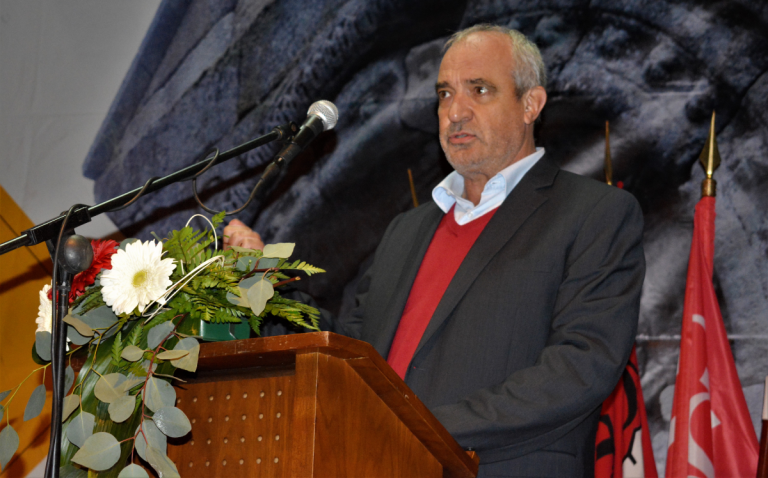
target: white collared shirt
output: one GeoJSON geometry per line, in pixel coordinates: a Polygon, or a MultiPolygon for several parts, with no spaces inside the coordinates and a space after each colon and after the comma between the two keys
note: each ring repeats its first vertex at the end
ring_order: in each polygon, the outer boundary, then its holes
{"type": "Polygon", "coordinates": [[[433,189],[432,196],[436,204],[447,214],[455,203],[454,214],[455,221],[459,225],[464,225],[486,214],[501,205],[506,198],[530,169],[535,165],[545,152],[544,148],[537,147],[536,152],[514,163],[501,171],[487,182],[482,192],[480,201],[476,206],[470,201],[464,198],[464,178],[455,171],[451,173],[433,189]]]}

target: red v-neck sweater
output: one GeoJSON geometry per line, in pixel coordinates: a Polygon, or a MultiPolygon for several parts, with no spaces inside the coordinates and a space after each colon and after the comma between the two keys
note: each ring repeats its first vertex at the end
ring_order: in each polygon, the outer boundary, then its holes
{"type": "Polygon", "coordinates": [[[467,224],[461,226],[456,223],[453,208],[441,219],[420,267],[410,293],[391,347],[386,361],[403,379],[417,347],[442,297],[466,255],[490,219],[498,208],[467,224]]]}

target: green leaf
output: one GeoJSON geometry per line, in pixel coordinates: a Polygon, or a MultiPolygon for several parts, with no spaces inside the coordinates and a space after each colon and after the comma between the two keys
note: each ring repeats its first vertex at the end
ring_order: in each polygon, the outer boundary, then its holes
{"type": "Polygon", "coordinates": [[[153,468],[157,471],[160,478],[181,478],[175,465],[166,455],[155,448],[150,446],[146,450],[147,460],[153,468]]]}
{"type": "Polygon", "coordinates": [[[0,419],[1,421],[4,415],[5,408],[1,405],[0,406],[0,419]]]}
{"type": "Polygon", "coordinates": [[[154,412],[165,407],[171,407],[175,405],[176,397],[176,391],[169,382],[154,377],[150,377],[143,393],[143,400],[147,407],[154,412]]]}
{"type": "Polygon", "coordinates": [[[146,379],[143,377],[139,377],[131,376],[124,382],[120,386],[123,392],[127,393],[133,388],[138,385],[143,383],[146,379]]]}
{"type": "Polygon", "coordinates": [[[74,382],[74,371],[72,367],[68,365],[65,370],[64,389],[64,393],[69,392],[74,382]]]}
{"type": "Polygon", "coordinates": [[[158,325],[149,330],[147,337],[148,349],[154,349],[163,343],[165,339],[173,330],[175,326],[171,321],[169,321],[158,325]]]}
{"type": "Polygon", "coordinates": [[[247,295],[251,309],[255,315],[261,314],[268,300],[272,298],[274,294],[274,289],[272,284],[269,280],[262,279],[248,289],[247,295]]]}
{"type": "MultiPolygon", "coordinates": [[[[84,315],[73,314],[73,316],[78,318],[92,329],[100,329],[94,332],[96,334],[104,333],[105,338],[110,336],[117,332],[117,328],[112,326],[119,320],[110,307],[104,305],[90,311],[84,315]]],[[[83,345],[89,342],[92,337],[82,335],[73,327],[69,326],[67,335],[71,341],[77,345],[83,345]]]]}
{"type": "Polygon", "coordinates": [[[135,443],[136,451],[142,459],[147,460],[146,450],[150,447],[160,451],[165,455],[167,448],[167,438],[157,427],[151,420],[144,420],[141,426],[137,427],[135,443]],[[143,435],[138,429],[143,426],[143,435]]]}
{"type": "Polygon", "coordinates": [[[111,420],[117,423],[121,423],[131,417],[134,411],[136,403],[136,397],[131,395],[126,395],[109,404],[108,411],[111,420]]]}
{"type": "Polygon", "coordinates": [[[19,436],[12,426],[8,425],[0,432],[0,468],[5,468],[19,447],[19,436]]]}
{"type": "Polygon", "coordinates": [[[4,400],[12,391],[13,390],[5,390],[7,391],[0,392],[0,401],[4,400]]]}
{"type": "Polygon", "coordinates": [[[165,407],[156,411],[152,418],[159,429],[169,437],[176,438],[182,437],[191,431],[191,424],[188,418],[183,411],[176,407],[165,407]]]}
{"type": "Polygon", "coordinates": [[[36,417],[42,412],[46,399],[46,389],[44,384],[41,384],[34,389],[26,405],[24,413],[24,421],[27,421],[36,417]]]}
{"type": "Polygon", "coordinates": [[[121,353],[123,348],[122,339],[122,331],[118,331],[112,345],[112,365],[120,367],[121,353]]]}
{"type": "Polygon", "coordinates": [[[139,345],[144,326],[140,323],[137,323],[131,331],[128,338],[128,343],[135,346],[139,345]]]}
{"type": "Polygon", "coordinates": [[[67,437],[71,443],[78,447],[82,447],[88,438],[92,436],[95,423],[95,417],[93,414],[83,411],[80,412],[69,424],[67,427],[66,432],[67,437]]]}
{"type": "Polygon", "coordinates": [[[65,397],[63,401],[62,422],[66,421],[66,420],[80,405],[80,396],[72,394],[65,397]]]}
{"type": "Polygon", "coordinates": [[[232,250],[241,254],[251,254],[260,253],[261,251],[254,249],[246,248],[238,246],[229,246],[232,250]]]}
{"type": "Polygon", "coordinates": [[[51,361],[51,345],[52,337],[50,332],[43,331],[41,332],[36,332],[35,337],[35,348],[38,355],[41,359],[47,362],[51,361]]]}
{"type": "Polygon", "coordinates": [[[116,400],[125,395],[125,391],[122,386],[127,379],[127,377],[120,373],[113,373],[102,376],[94,387],[94,393],[96,397],[103,402],[107,403],[111,403],[116,400]]]}
{"type": "Polygon", "coordinates": [[[264,246],[263,253],[263,257],[268,258],[286,258],[290,257],[294,250],[295,244],[293,243],[278,243],[276,244],[269,244],[264,246]]]}
{"type": "Polygon", "coordinates": [[[83,466],[96,471],[102,471],[112,467],[118,462],[121,453],[119,441],[112,435],[105,432],[99,432],[89,437],[78,452],[72,457],[72,461],[83,466]]]}
{"type": "Polygon", "coordinates": [[[188,355],[189,351],[179,350],[167,350],[162,352],[157,355],[157,358],[161,360],[176,360],[188,355]]]}
{"type": "Polygon", "coordinates": [[[131,362],[135,362],[139,360],[143,357],[145,350],[140,348],[135,345],[128,345],[122,350],[121,357],[126,360],[131,362]]]}
{"type": "Polygon", "coordinates": [[[281,259],[277,258],[261,258],[256,266],[260,269],[266,269],[273,268],[277,267],[281,259]]]}
{"type": "Polygon", "coordinates": [[[189,352],[186,356],[174,362],[173,365],[178,368],[192,372],[196,371],[199,356],[200,346],[198,341],[192,337],[188,337],[179,341],[174,348],[174,350],[185,350],[189,352]]]}
{"type": "Polygon", "coordinates": [[[126,467],[119,473],[118,478],[149,478],[149,476],[143,468],[136,464],[131,464],[126,467]]]}
{"type": "Polygon", "coordinates": [[[86,470],[73,466],[70,462],[70,464],[60,467],[60,478],[88,478],[88,474],[86,470]]]}
{"type": "Polygon", "coordinates": [[[62,320],[66,323],[72,326],[76,329],[79,334],[85,337],[90,337],[94,335],[93,329],[84,322],[70,313],[62,320]]]}

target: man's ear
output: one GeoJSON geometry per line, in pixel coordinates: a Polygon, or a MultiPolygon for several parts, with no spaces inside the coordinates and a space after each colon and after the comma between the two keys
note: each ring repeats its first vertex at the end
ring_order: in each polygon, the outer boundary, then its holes
{"type": "Polygon", "coordinates": [[[523,99],[525,106],[524,120],[526,124],[533,124],[538,117],[547,101],[547,94],[544,88],[540,86],[536,86],[525,93],[523,99]]]}

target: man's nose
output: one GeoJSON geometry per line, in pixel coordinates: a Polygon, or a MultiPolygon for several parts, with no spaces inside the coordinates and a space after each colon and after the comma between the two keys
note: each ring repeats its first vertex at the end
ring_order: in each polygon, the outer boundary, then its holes
{"type": "Polygon", "coordinates": [[[462,94],[458,94],[453,97],[448,113],[448,116],[451,122],[456,123],[465,122],[471,119],[473,113],[467,97],[462,94]]]}

